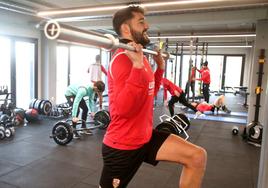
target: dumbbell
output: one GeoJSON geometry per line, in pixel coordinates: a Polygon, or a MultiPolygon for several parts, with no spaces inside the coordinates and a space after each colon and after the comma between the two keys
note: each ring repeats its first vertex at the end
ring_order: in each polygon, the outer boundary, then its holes
{"type": "Polygon", "coordinates": [[[0,126],[0,140],[2,140],[6,137],[5,132],[5,128],[2,126],[0,126]]]}
{"type": "Polygon", "coordinates": [[[236,126],[235,125],[232,129],[232,133],[233,135],[237,135],[239,132],[239,128],[236,126]]]}
{"type": "Polygon", "coordinates": [[[15,133],[15,128],[13,127],[9,127],[5,129],[5,137],[8,138],[12,137],[15,133]]]}

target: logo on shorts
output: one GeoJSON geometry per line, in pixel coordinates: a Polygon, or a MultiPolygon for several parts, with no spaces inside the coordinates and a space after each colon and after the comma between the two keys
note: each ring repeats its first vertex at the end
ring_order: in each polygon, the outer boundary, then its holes
{"type": "Polygon", "coordinates": [[[115,188],[119,187],[120,183],[120,179],[115,178],[114,177],[113,181],[112,185],[113,183],[113,188],[115,188]]]}

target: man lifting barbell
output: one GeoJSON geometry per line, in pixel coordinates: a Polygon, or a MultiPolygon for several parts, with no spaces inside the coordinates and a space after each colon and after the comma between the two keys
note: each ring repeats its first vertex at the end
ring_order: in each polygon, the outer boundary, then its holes
{"type": "Polygon", "coordinates": [[[115,13],[113,19],[113,27],[122,40],[134,47],[136,51],[130,51],[119,48],[114,54],[109,66],[108,76],[109,98],[109,106],[111,117],[111,121],[103,140],[103,145],[102,152],[104,163],[100,180],[100,188],[119,188],[126,187],[137,171],[143,161],[155,165],[160,161],[168,161],[178,163],[183,165],[179,186],[183,188],[189,187],[194,188],[200,187],[205,170],[206,162],[206,152],[203,148],[188,142],[176,135],[164,132],[153,130],[153,103],[154,97],[159,89],[164,70],[165,63],[159,52],[153,57],[157,65],[157,69],[154,74],[149,63],[142,51],[142,47],[147,45],[150,42],[147,33],[149,27],[145,19],[143,9],[136,6],[130,6],[115,13]]]}
{"type": "MultiPolygon", "coordinates": [[[[102,81],[98,81],[93,84],[93,86],[89,86],[85,87],[86,86],[80,86],[75,84],[69,85],[65,93],[65,96],[70,106],[72,106],[72,121],[74,128],[76,128],[76,124],[79,120],[79,108],[83,109],[82,110],[82,128],[86,128],[86,123],[88,111],[88,108],[86,103],[83,97],[88,96],[88,105],[91,111],[93,117],[94,115],[94,94],[97,93],[98,95],[102,95],[102,94],[105,89],[105,85],[102,81]]],[[[83,133],[91,135],[93,133],[89,130],[84,130],[83,133]]],[[[74,132],[74,138],[79,138],[80,136],[78,132],[74,132]]],[[[102,103],[101,99],[99,103],[100,109],[102,108],[102,103]]],[[[99,99],[101,98],[103,97],[99,97],[99,99]]]]}

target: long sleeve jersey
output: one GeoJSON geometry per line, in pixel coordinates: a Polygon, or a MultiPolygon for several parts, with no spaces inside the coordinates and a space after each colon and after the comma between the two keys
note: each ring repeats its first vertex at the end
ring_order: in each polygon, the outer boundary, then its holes
{"type": "Polygon", "coordinates": [[[167,91],[173,96],[175,96],[175,91],[176,91],[181,94],[182,92],[183,94],[183,90],[179,87],[173,83],[169,80],[165,78],[162,78],[162,83],[164,91],[164,100],[167,100],[167,91]]]}
{"type": "Polygon", "coordinates": [[[203,112],[207,111],[211,111],[213,107],[214,106],[205,102],[202,103],[198,104],[196,108],[198,111],[203,112]]]}
{"type": "Polygon", "coordinates": [[[201,70],[195,69],[201,74],[201,78],[196,78],[196,80],[203,81],[203,83],[208,84],[210,84],[211,80],[210,79],[210,72],[209,68],[202,68],[201,70]]]}
{"type": "Polygon", "coordinates": [[[74,84],[71,85],[69,85],[65,93],[65,96],[74,96],[75,98],[73,103],[72,112],[72,117],[76,117],[77,115],[79,104],[83,97],[88,96],[88,106],[90,109],[92,113],[94,109],[94,91],[92,86],[86,86],[88,87],[81,86],[74,84]]]}
{"type": "Polygon", "coordinates": [[[157,69],[154,74],[146,57],[143,58],[144,64],[144,68],[138,69],[133,67],[133,64],[129,58],[125,55],[125,51],[122,49],[118,49],[114,55],[109,65],[108,76],[108,81],[109,109],[111,117],[111,121],[104,137],[103,143],[113,148],[127,150],[137,149],[149,141],[151,137],[153,128],[153,103],[154,97],[161,84],[161,80],[164,71],[161,69],[157,69]]]}

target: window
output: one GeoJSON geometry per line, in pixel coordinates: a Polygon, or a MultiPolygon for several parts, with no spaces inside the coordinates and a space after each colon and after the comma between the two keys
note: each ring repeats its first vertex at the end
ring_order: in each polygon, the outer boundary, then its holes
{"type": "MultiPolygon", "coordinates": [[[[65,45],[61,44],[57,46],[57,71],[56,75],[57,79],[56,103],[58,104],[66,102],[64,94],[68,85],[71,84],[76,84],[87,85],[92,83],[89,76],[88,71],[89,66],[91,63],[95,63],[95,56],[101,53],[101,58],[102,64],[107,71],[108,69],[108,63],[110,59],[110,52],[98,49],[99,48],[92,48],[83,46],[65,45]]],[[[102,73],[102,78],[107,87],[107,80],[106,76],[102,73]]]]}
{"type": "MultiPolygon", "coordinates": [[[[11,42],[8,38],[2,37],[0,37],[0,48],[1,54],[0,67],[1,65],[0,72],[0,87],[4,87],[8,87],[10,93],[11,89],[11,54],[10,50],[11,46],[11,42]]],[[[1,91],[2,88],[0,88],[1,91]]]]}
{"type": "MultiPolygon", "coordinates": [[[[8,86],[8,92],[12,94],[9,97],[11,100],[15,105],[20,108],[28,109],[30,101],[35,97],[36,93],[36,88],[37,66],[37,40],[33,39],[13,37],[6,37],[0,36],[0,44],[1,56],[0,67],[1,65],[0,74],[0,86],[8,86]]],[[[3,99],[3,97],[0,98],[3,99]]]]}
{"type": "Polygon", "coordinates": [[[227,56],[226,61],[225,81],[225,86],[236,87],[240,86],[241,80],[242,65],[243,57],[241,56],[227,56]]]}
{"type": "Polygon", "coordinates": [[[208,63],[208,67],[210,70],[210,77],[211,81],[210,86],[210,91],[220,91],[221,87],[222,88],[221,84],[222,82],[222,78],[223,62],[224,56],[220,55],[209,55],[207,58],[208,63]]]}
{"type": "Polygon", "coordinates": [[[90,64],[95,62],[95,56],[98,54],[100,54],[100,50],[95,48],[91,48],[79,46],[71,46],[70,51],[70,84],[74,84],[72,83],[78,84],[87,85],[91,82],[88,75],[87,71],[89,67],[90,64]]]}
{"type": "Polygon", "coordinates": [[[68,85],[68,71],[69,51],[69,47],[67,46],[57,46],[57,59],[56,70],[57,68],[56,77],[56,103],[59,104],[66,102],[66,99],[64,94],[68,85]]]}
{"type": "Polygon", "coordinates": [[[26,109],[29,108],[29,104],[30,102],[35,96],[34,97],[35,91],[35,44],[30,42],[26,42],[18,41],[19,42],[15,42],[15,48],[16,70],[16,106],[22,108],[26,109]]]}

